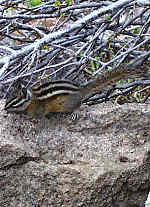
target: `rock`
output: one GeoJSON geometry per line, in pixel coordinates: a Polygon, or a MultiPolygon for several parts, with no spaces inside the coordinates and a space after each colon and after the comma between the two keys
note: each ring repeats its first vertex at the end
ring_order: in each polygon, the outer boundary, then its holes
{"type": "Polygon", "coordinates": [[[118,207],[139,207],[143,205],[150,189],[150,109],[148,105],[127,104],[120,106],[109,103],[91,107],[82,106],[80,110],[80,119],[73,121],[69,115],[57,115],[53,116],[49,119],[34,120],[28,120],[18,115],[10,114],[8,115],[2,110],[5,102],[1,101],[0,128],[0,184],[1,188],[0,195],[0,206],[19,207],[17,206],[26,207],[44,207],[48,206],[53,207],[79,207],[83,206],[94,207],[118,207]]]}

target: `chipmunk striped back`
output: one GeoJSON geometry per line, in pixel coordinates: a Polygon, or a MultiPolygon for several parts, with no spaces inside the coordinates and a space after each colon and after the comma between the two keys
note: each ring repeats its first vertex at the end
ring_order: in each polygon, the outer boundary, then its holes
{"type": "Polygon", "coordinates": [[[35,87],[32,88],[32,92],[37,99],[41,101],[47,99],[52,98],[56,96],[62,96],[73,94],[71,95],[79,93],[80,89],[78,85],[70,81],[66,80],[57,80],[59,81],[54,81],[45,83],[39,86],[35,87]]]}

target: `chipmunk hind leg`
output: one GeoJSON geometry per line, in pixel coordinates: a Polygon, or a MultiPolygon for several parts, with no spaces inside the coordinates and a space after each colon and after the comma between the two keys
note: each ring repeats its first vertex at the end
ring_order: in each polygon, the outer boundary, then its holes
{"type": "Polygon", "coordinates": [[[82,103],[82,94],[78,93],[77,94],[73,94],[69,95],[64,106],[64,111],[68,112],[72,112],[78,108],[79,108],[82,103]]]}

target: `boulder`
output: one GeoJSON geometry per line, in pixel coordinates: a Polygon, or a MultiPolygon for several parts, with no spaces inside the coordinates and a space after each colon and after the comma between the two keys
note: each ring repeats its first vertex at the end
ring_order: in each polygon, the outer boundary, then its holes
{"type": "Polygon", "coordinates": [[[83,206],[92,207],[140,207],[145,203],[150,188],[150,108],[148,105],[126,104],[119,106],[111,103],[88,107],[84,105],[78,110],[79,116],[77,119],[73,120],[71,115],[50,114],[49,119],[34,119],[30,120],[19,115],[11,114],[7,114],[3,109],[5,101],[1,101],[0,107],[1,111],[0,116],[0,184],[1,188],[0,195],[0,206],[20,207],[79,207],[83,206]]]}

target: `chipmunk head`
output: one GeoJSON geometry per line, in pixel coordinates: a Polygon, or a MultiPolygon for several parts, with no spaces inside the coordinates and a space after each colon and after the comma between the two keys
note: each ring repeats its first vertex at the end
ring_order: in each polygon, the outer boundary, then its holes
{"type": "Polygon", "coordinates": [[[26,86],[21,85],[21,90],[17,93],[7,100],[6,99],[6,103],[4,109],[5,110],[8,112],[20,113],[25,112],[25,111],[30,104],[31,102],[32,95],[30,90],[26,88],[24,87],[26,86]]]}

